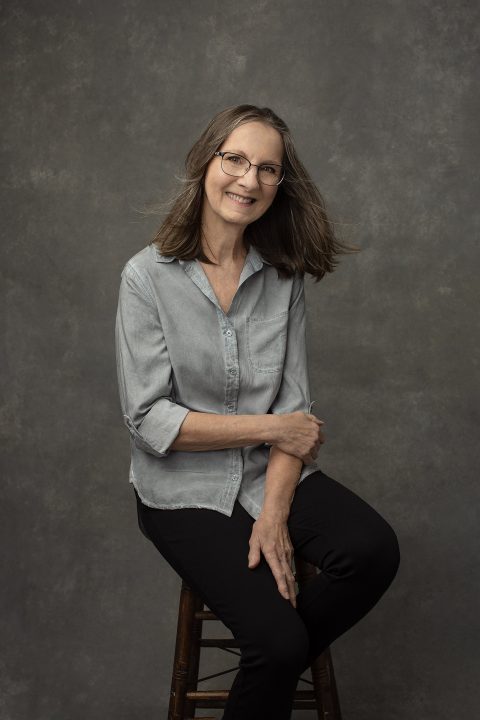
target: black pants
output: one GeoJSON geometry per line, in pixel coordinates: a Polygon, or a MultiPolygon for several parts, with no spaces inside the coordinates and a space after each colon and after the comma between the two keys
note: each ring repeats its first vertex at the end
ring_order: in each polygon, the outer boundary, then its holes
{"type": "Polygon", "coordinates": [[[296,609],[280,593],[270,567],[262,553],[260,563],[253,569],[248,568],[249,540],[254,520],[236,500],[232,517],[210,509],[187,508],[174,510],[149,508],[141,503],[136,492],[139,526],[169,564],[191,587],[199,592],[206,604],[230,630],[239,643],[241,654],[239,669],[232,685],[222,720],[286,720],[291,717],[293,697],[299,678],[313,660],[337,638],[362,618],[377,602],[395,577],[400,561],[399,544],[394,530],[380,514],[356,494],[319,470],[306,477],[296,488],[288,521],[288,529],[292,543],[297,553],[322,571],[298,593],[296,609]]]}

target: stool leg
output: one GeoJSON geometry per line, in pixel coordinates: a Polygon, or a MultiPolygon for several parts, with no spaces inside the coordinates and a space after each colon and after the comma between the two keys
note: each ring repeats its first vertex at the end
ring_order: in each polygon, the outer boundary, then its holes
{"type": "MultiPolygon", "coordinates": [[[[313,661],[311,667],[311,672],[317,708],[317,712],[319,720],[341,720],[341,714],[339,700],[330,648],[326,648],[324,652],[313,661]]],[[[317,575],[317,568],[296,554],[295,555],[295,575],[299,588],[300,588],[310,580],[317,575]]]]}
{"type": "MultiPolygon", "coordinates": [[[[191,641],[191,649],[188,669],[187,686],[188,691],[198,689],[198,680],[200,657],[200,642],[202,638],[203,621],[194,617],[192,624],[191,641]]],[[[193,700],[185,700],[183,714],[183,718],[194,718],[196,711],[196,702],[193,700]]],[[[195,607],[195,611],[202,611],[204,607],[203,599],[197,594],[195,594],[194,603],[195,607]]]]}
{"type": "Polygon", "coordinates": [[[185,720],[185,695],[189,679],[189,669],[191,654],[197,597],[195,592],[182,580],[180,596],[174,661],[168,715],[168,720],[185,720]]]}
{"type": "Polygon", "coordinates": [[[328,647],[323,653],[314,660],[311,666],[311,672],[314,689],[315,698],[317,703],[317,712],[319,720],[341,720],[341,714],[338,695],[331,656],[330,650],[328,647]]]}

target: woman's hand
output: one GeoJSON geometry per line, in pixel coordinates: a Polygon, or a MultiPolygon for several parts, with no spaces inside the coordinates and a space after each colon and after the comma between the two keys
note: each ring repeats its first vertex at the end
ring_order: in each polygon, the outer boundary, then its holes
{"type": "Polygon", "coordinates": [[[286,521],[282,517],[262,511],[253,525],[249,543],[250,549],[248,557],[248,566],[251,570],[258,565],[263,554],[271,569],[277,583],[280,594],[287,599],[296,607],[296,595],[295,580],[292,570],[292,563],[294,550],[290,538],[286,521]]]}
{"type": "Polygon", "coordinates": [[[289,454],[297,457],[307,464],[311,464],[317,456],[321,444],[325,443],[325,438],[322,431],[322,427],[325,423],[312,414],[305,413],[301,411],[294,411],[296,412],[283,414],[277,416],[276,436],[272,444],[289,454]]]}

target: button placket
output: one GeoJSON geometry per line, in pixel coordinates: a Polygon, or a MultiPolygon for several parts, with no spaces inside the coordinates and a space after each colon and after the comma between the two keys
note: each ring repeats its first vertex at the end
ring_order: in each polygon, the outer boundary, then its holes
{"type": "Polygon", "coordinates": [[[226,371],[225,396],[225,406],[229,414],[235,413],[237,408],[239,385],[239,363],[237,341],[235,330],[229,323],[229,321],[223,313],[218,313],[219,320],[221,325],[224,339],[226,371]]]}
{"type": "MultiPolygon", "coordinates": [[[[240,379],[240,370],[236,330],[232,324],[232,314],[227,316],[218,309],[217,314],[221,328],[224,341],[225,355],[225,398],[224,403],[227,414],[235,414],[237,410],[240,379]]],[[[230,471],[221,502],[227,506],[236,495],[241,482],[243,463],[241,448],[230,448],[230,471]]]]}

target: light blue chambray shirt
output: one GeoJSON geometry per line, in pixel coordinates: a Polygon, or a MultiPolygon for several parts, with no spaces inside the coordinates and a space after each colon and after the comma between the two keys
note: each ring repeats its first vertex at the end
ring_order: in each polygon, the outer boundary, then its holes
{"type": "MultiPolygon", "coordinates": [[[[116,355],[120,402],[124,421],[131,435],[131,457],[129,477],[144,504],[157,508],[170,509],[190,507],[214,509],[231,517],[236,498],[255,520],[261,512],[270,447],[267,443],[209,451],[180,451],[170,449],[189,410],[223,415],[310,412],[311,406],[306,352],[304,282],[298,271],[293,278],[279,279],[275,268],[251,245],[246,257],[235,296],[227,314],[222,310],[201,264],[196,260],[183,260],[162,255],[154,244],[144,248],[126,262],[121,275],[115,330],[116,355]]],[[[318,462],[303,466],[298,483],[319,468],[318,462]]]]}

